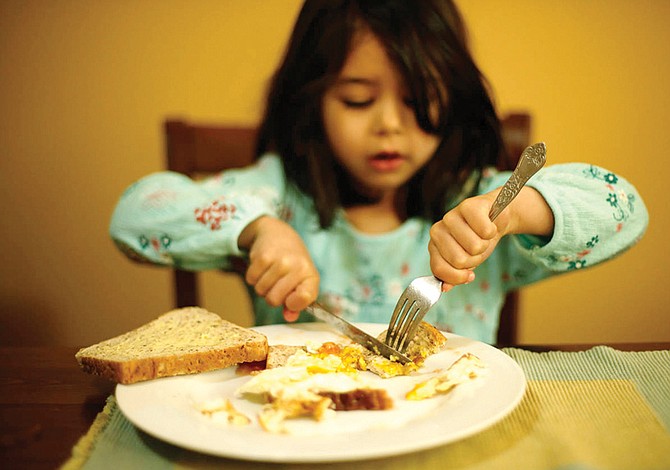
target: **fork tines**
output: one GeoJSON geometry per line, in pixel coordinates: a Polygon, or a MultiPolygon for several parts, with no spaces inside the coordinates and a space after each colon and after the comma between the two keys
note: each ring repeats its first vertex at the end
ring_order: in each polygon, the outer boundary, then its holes
{"type": "Polygon", "coordinates": [[[399,301],[393,313],[387,333],[385,343],[403,354],[414,337],[421,321],[425,315],[426,311],[421,309],[416,300],[412,301],[405,297],[399,301]]]}
{"type": "Polygon", "coordinates": [[[416,334],[419,326],[425,315],[438,300],[441,294],[442,282],[434,276],[423,276],[415,279],[409,284],[399,299],[389,323],[385,343],[403,354],[416,334]]]}

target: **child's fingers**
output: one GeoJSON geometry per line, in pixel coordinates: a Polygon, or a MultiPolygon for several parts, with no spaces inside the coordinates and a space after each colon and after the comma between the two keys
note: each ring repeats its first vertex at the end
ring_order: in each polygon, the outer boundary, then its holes
{"type": "Polygon", "coordinates": [[[436,255],[450,263],[455,267],[466,267],[468,261],[469,255],[463,248],[450,230],[444,228],[436,223],[431,230],[429,245],[429,250],[432,256],[436,255]]]}
{"type": "Polygon", "coordinates": [[[474,281],[476,277],[475,272],[470,269],[457,270],[451,269],[447,266],[446,268],[439,270],[433,270],[434,275],[443,282],[443,292],[450,290],[453,286],[467,284],[474,281]]]}
{"type": "Polygon", "coordinates": [[[287,297],[293,290],[297,284],[296,280],[289,276],[287,276],[277,280],[264,294],[262,294],[268,304],[272,306],[277,306],[284,305],[287,297]]]}
{"type": "MultiPolygon", "coordinates": [[[[430,234],[431,239],[435,242],[445,259],[450,252],[453,256],[462,256],[461,251],[470,256],[475,256],[484,252],[487,248],[489,240],[495,235],[497,228],[486,216],[481,220],[481,214],[470,214],[457,210],[449,212],[431,227],[430,234]],[[458,248],[458,251],[453,251],[458,248]]],[[[454,260],[458,266],[458,261],[454,260]]]]}
{"type": "Polygon", "coordinates": [[[498,230],[496,225],[492,222],[488,216],[488,203],[478,208],[480,210],[467,211],[462,214],[467,225],[477,236],[477,238],[485,240],[490,240],[496,236],[498,230]]]}
{"type": "Polygon", "coordinates": [[[277,277],[269,269],[264,272],[260,276],[255,283],[249,281],[249,284],[253,285],[255,290],[257,294],[265,298],[277,281],[277,277]]]}
{"type": "Polygon", "coordinates": [[[441,289],[443,293],[449,292],[454,286],[454,285],[446,283],[443,282],[442,287],[442,289],[441,289]]]}
{"type": "MultiPolygon", "coordinates": [[[[286,305],[287,298],[301,286],[305,279],[315,275],[316,271],[308,266],[301,268],[297,266],[285,272],[282,270],[278,270],[273,278],[273,284],[265,291],[264,296],[268,304],[273,306],[286,305]]],[[[301,311],[300,305],[293,305],[290,310],[301,311]]],[[[297,262],[294,264],[298,265],[301,264],[297,262]]],[[[261,281],[266,280],[263,277],[261,281]]]]}
{"type": "Polygon", "coordinates": [[[452,265],[451,263],[444,259],[433,242],[429,242],[430,265],[431,270],[436,277],[445,283],[455,285],[464,284],[470,282],[474,279],[474,274],[471,268],[476,265],[465,263],[463,268],[459,268],[452,265]]]}
{"type": "MultiPolygon", "coordinates": [[[[294,257],[286,256],[274,257],[267,268],[258,276],[255,284],[253,284],[256,292],[260,295],[264,297],[272,296],[274,298],[280,297],[277,301],[270,304],[276,306],[281,304],[286,294],[298,284],[299,280],[300,268],[301,260],[294,257]]],[[[262,266],[256,269],[260,271],[265,263],[258,262],[262,266]]],[[[247,271],[247,278],[251,277],[247,271]]]]}
{"type": "Polygon", "coordinates": [[[297,311],[289,310],[288,308],[284,308],[283,311],[283,315],[284,319],[288,322],[296,322],[301,312],[297,311]]]}
{"type": "Polygon", "coordinates": [[[263,275],[272,267],[274,260],[272,256],[268,254],[257,255],[252,251],[249,261],[250,262],[245,275],[245,280],[249,285],[256,286],[263,275]]]}
{"type": "Polygon", "coordinates": [[[318,275],[306,277],[286,298],[285,305],[289,310],[300,311],[304,309],[317,299],[319,288],[319,279],[318,275]]]}
{"type": "Polygon", "coordinates": [[[463,256],[475,256],[480,254],[485,251],[487,244],[487,240],[483,239],[468,226],[464,224],[453,228],[450,234],[454,241],[463,253],[463,256]]]}
{"type": "Polygon", "coordinates": [[[486,259],[487,253],[486,251],[490,242],[479,239],[472,241],[467,245],[472,249],[477,242],[481,242],[477,246],[475,255],[467,251],[459,241],[450,234],[440,234],[429,241],[429,250],[433,262],[438,263],[438,265],[432,267],[435,269],[440,269],[439,265],[443,261],[453,268],[459,270],[470,269],[477,266],[486,259]]]}

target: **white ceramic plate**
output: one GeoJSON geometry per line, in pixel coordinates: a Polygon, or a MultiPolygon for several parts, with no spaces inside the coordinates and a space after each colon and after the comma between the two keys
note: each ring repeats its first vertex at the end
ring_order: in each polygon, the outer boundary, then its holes
{"type": "MultiPolygon", "coordinates": [[[[262,430],[255,419],[261,405],[235,397],[235,390],[250,377],[236,375],[236,368],[186,376],[165,378],[129,385],[117,385],[116,398],[122,413],[138,428],[157,438],[178,446],[211,455],[266,462],[326,462],[356,460],[391,456],[433,447],[468,437],[496,423],[516,407],[525,392],[525,377],[517,363],[504,353],[486,344],[446,333],[448,340],[445,350],[429,358],[416,376],[382,379],[368,372],[363,372],[386,389],[394,401],[394,408],[386,411],[363,411],[337,412],[335,418],[318,422],[307,418],[290,420],[291,434],[273,434],[262,430]],[[466,352],[474,353],[488,368],[486,376],[458,387],[448,394],[421,401],[406,401],[403,396],[418,382],[425,380],[437,371],[445,369],[466,352]],[[252,418],[252,425],[237,426],[201,413],[197,405],[228,397],[237,410],[252,418]]],[[[307,342],[344,341],[342,337],[321,323],[277,325],[254,328],[267,336],[270,344],[303,345],[307,342]]],[[[385,324],[357,324],[362,329],[375,336],[385,329],[385,324]]]]}

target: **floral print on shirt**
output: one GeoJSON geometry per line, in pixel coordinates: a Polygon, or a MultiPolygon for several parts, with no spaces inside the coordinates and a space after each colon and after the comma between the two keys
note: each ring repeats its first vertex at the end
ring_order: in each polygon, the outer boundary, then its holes
{"type": "MultiPolygon", "coordinates": [[[[627,194],[624,189],[617,189],[616,185],[619,181],[619,177],[613,173],[605,171],[592,165],[589,168],[584,170],[585,174],[589,175],[595,179],[603,181],[608,191],[606,200],[613,210],[613,217],[615,221],[620,222],[627,220],[634,211],[635,201],[635,196],[631,194],[627,194]]],[[[617,230],[620,231],[620,225],[617,230]]]]}
{"type": "Polygon", "coordinates": [[[195,220],[200,223],[210,228],[210,230],[219,230],[221,227],[221,223],[235,218],[237,209],[234,203],[226,203],[224,196],[221,196],[203,208],[196,208],[194,211],[195,220]]]}
{"type": "MultiPolygon", "coordinates": [[[[115,210],[110,227],[111,236],[122,251],[135,259],[192,270],[230,269],[230,257],[247,256],[237,245],[238,234],[253,220],[264,215],[279,217],[291,225],[303,238],[321,275],[319,300],[335,312],[354,322],[387,323],[401,293],[413,278],[431,274],[428,249],[430,221],[408,219],[396,232],[378,235],[359,234],[343,220],[321,229],[312,199],[287,183],[280,157],[268,154],[248,168],[227,171],[214,178],[196,181],[175,173],[163,172],[143,178],[125,191],[115,210]]],[[[583,164],[559,164],[544,168],[528,183],[546,197],[562,225],[555,235],[546,239],[524,235],[504,237],[489,258],[478,268],[476,282],[452,289],[429,311],[426,320],[441,328],[481,341],[494,342],[502,300],[508,291],[560,273],[586,268],[613,257],[633,245],[644,234],[648,221],[647,211],[635,188],[622,177],[600,168],[583,164]]],[[[283,321],[281,309],[270,306],[250,288],[257,324],[269,324],[283,321]]],[[[489,192],[504,183],[510,173],[486,170],[477,189],[478,194],[489,192]]]]}

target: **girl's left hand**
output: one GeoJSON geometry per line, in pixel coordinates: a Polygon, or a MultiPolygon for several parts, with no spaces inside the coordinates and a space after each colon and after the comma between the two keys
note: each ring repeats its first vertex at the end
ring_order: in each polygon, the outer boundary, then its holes
{"type": "Polygon", "coordinates": [[[486,194],[466,199],[453,209],[446,213],[443,218],[431,227],[429,249],[431,270],[436,277],[443,281],[443,291],[448,291],[455,285],[471,283],[475,278],[474,269],[489,257],[503,236],[521,233],[549,237],[554,233],[554,218],[552,210],[539,192],[532,187],[524,186],[507,208],[500,213],[493,223],[488,214],[501,188],[497,189],[486,194]]]}
{"type": "Polygon", "coordinates": [[[431,270],[436,277],[443,281],[443,291],[446,292],[456,285],[472,282],[475,278],[474,269],[489,257],[506,231],[509,221],[509,216],[503,213],[497,218],[495,223],[490,221],[488,214],[498,191],[466,199],[453,209],[446,213],[443,218],[431,227],[429,249],[431,270]]]}

